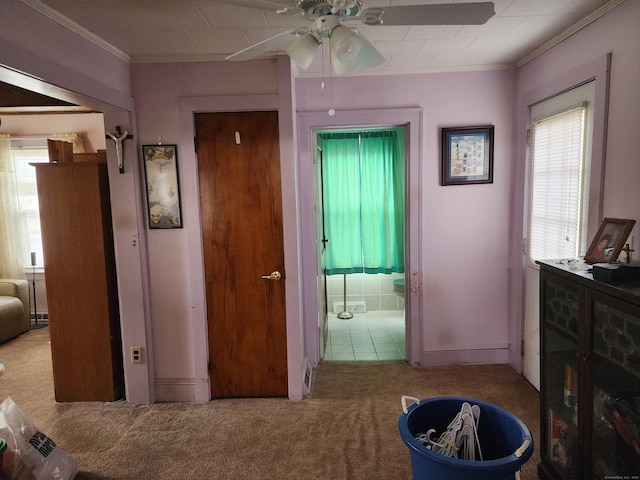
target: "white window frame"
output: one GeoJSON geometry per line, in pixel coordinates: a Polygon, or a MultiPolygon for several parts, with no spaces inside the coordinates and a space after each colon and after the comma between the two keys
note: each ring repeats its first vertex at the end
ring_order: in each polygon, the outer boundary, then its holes
{"type": "Polygon", "coordinates": [[[44,262],[42,246],[42,235],[40,227],[39,208],[37,197],[37,188],[35,167],[28,165],[32,163],[49,163],[48,151],[46,143],[29,141],[11,140],[12,160],[18,198],[18,209],[20,214],[22,227],[22,238],[24,255],[23,262],[25,269],[34,267],[40,270],[44,268],[44,262]],[[35,265],[32,265],[32,253],[35,253],[35,265]],[[35,191],[35,202],[32,196],[35,191]]]}
{"type": "MultiPolygon", "coordinates": [[[[576,236],[569,239],[567,243],[575,245],[575,249],[566,250],[560,257],[574,258],[584,254],[588,240],[589,206],[590,202],[589,195],[591,181],[593,133],[595,94],[595,81],[591,81],[531,106],[530,113],[530,131],[534,133],[536,124],[584,107],[584,116],[583,133],[581,141],[582,153],[579,184],[581,189],[577,194],[578,205],[573,205],[580,211],[575,230],[562,233],[576,236]]],[[[529,167],[529,197],[527,213],[527,238],[525,250],[527,264],[533,266],[536,259],[551,258],[543,253],[539,258],[533,258],[531,252],[536,249],[531,246],[530,242],[534,242],[535,233],[532,224],[532,211],[536,208],[533,196],[536,189],[535,182],[534,154],[535,134],[531,134],[530,138],[529,167]]]]}

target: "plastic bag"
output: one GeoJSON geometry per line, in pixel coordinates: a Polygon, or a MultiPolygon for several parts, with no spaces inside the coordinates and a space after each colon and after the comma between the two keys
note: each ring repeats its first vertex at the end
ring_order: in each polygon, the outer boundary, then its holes
{"type": "Polygon", "coordinates": [[[77,475],[78,471],[75,461],[57,447],[54,441],[36,428],[26,417],[12,399],[8,397],[0,406],[0,435],[7,443],[7,450],[3,453],[4,476],[14,480],[71,480],[77,475]]]}

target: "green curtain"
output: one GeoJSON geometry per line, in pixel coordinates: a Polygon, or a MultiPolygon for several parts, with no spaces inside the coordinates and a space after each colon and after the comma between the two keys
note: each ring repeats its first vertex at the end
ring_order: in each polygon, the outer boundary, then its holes
{"type": "Polygon", "coordinates": [[[325,233],[329,241],[327,248],[327,274],[358,273],[404,273],[404,137],[402,129],[359,132],[320,132],[323,167],[325,233]]]}

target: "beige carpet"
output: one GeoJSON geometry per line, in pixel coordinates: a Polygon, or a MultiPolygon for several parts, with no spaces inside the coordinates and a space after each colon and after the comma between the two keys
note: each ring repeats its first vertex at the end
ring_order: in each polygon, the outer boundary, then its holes
{"type": "Polygon", "coordinates": [[[499,405],[515,414],[530,428],[536,443],[533,457],[523,466],[522,479],[534,479],[538,457],[539,407],[538,392],[514,370],[504,365],[413,368],[402,362],[377,363],[323,363],[314,374],[312,395],[303,401],[293,402],[286,399],[229,399],[197,404],[165,403],[136,407],[125,402],[55,404],[47,328],[28,332],[17,339],[0,346],[0,360],[8,369],[0,379],[0,401],[10,395],[31,421],[77,461],[80,472],[77,479],[182,479],[358,479],[407,480],[412,478],[410,456],[398,433],[397,424],[401,409],[400,396],[409,395],[421,398],[449,395],[475,398],[499,405]]]}

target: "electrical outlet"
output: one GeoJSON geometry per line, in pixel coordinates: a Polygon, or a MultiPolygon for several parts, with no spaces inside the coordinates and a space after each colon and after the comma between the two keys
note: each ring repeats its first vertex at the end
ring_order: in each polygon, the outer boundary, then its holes
{"type": "Polygon", "coordinates": [[[131,347],[131,362],[134,363],[142,363],[142,347],[131,347]]]}

